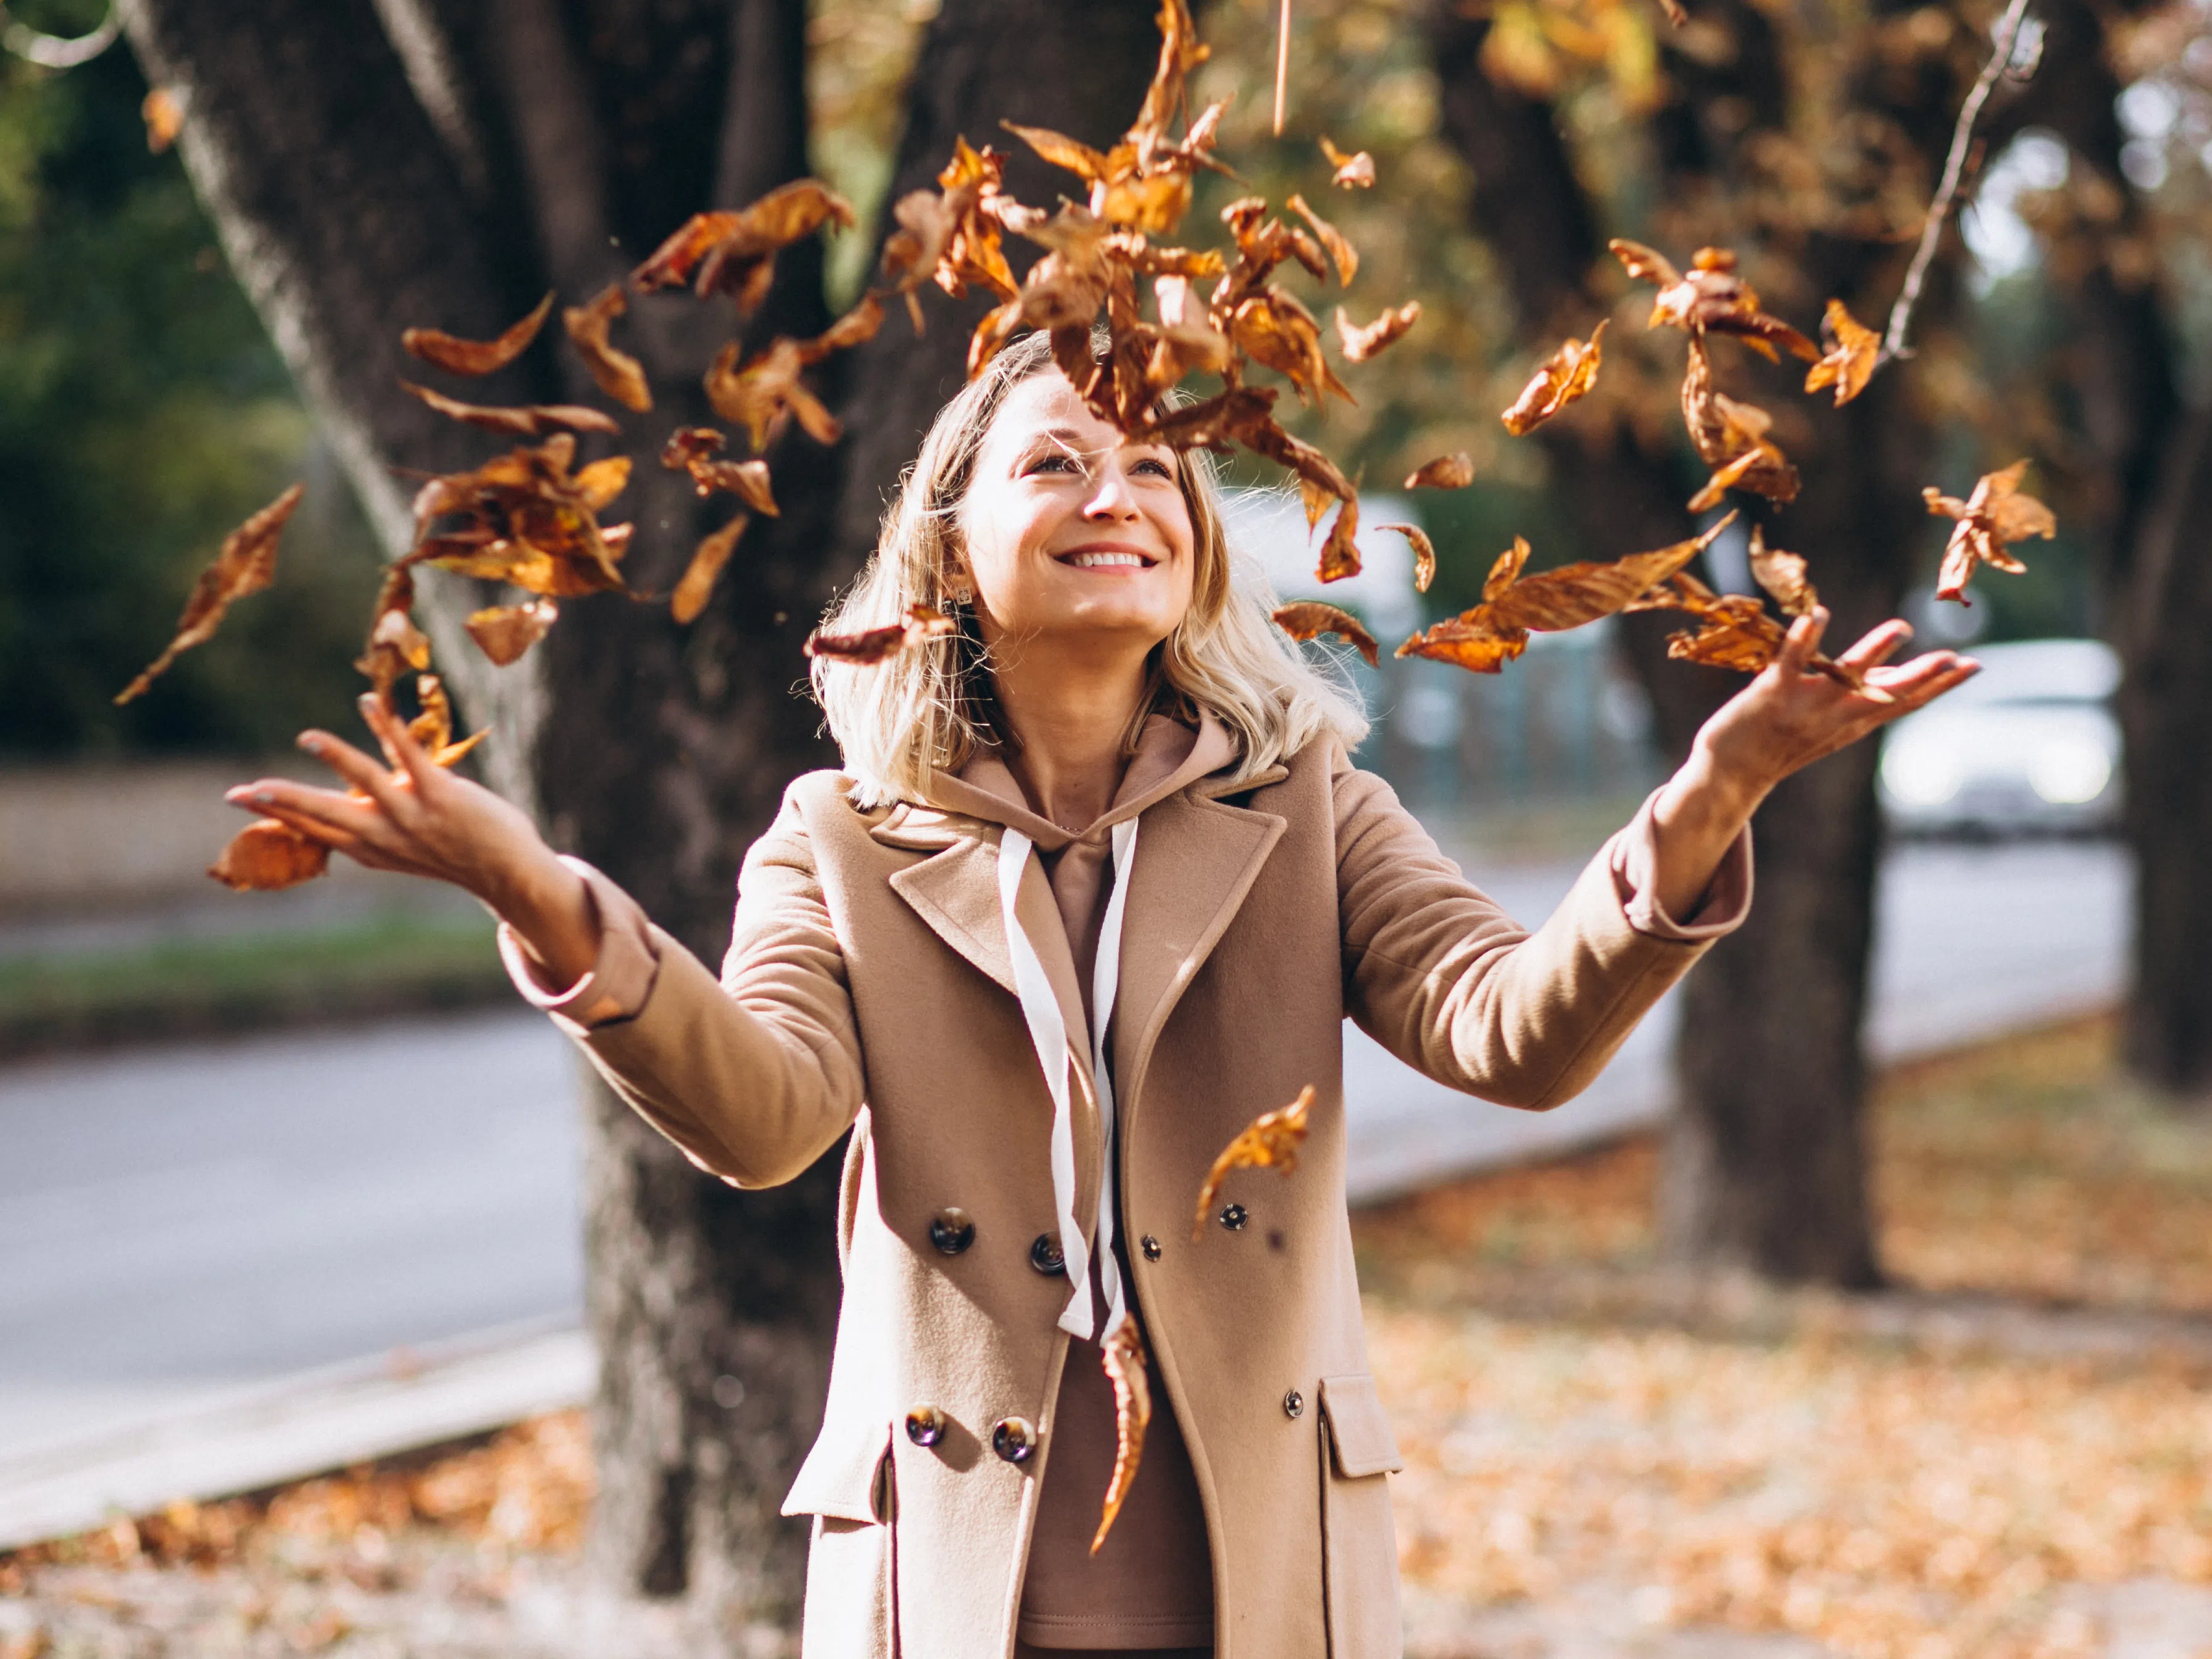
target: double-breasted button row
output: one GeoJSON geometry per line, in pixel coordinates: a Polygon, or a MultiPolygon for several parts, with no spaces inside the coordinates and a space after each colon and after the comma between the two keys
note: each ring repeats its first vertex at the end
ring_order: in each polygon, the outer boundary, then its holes
{"type": "Polygon", "coordinates": [[[1058,1277],[1066,1275],[1066,1269],[1061,1244],[1054,1234],[1041,1234],[1033,1241],[1029,1252],[1030,1262],[1035,1271],[1046,1277],[1058,1277]]]}
{"type": "Polygon", "coordinates": [[[1026,1419],[1010,1416],[996,1424],[992,1431],[991,1443],[995,1454],[1007,1462],[1018,1465],[1026,1462],[1032,1456],[1038,1443],[1037,1431],[1026,1419]]]}
{"type": "Polygon", "coordinates": [[[939,1253],[948,1256],[956,1256],[966,1251],[974,1243],[976,1230],[973,1218],[963,1208],[951,1206],[939,1211],[929,1222],[929,1237],[932,1244],[939,1253]]]}
{"type": "Polygon", "coordinates": [[[905,1431],[909,1440],[917,1446],[927,1448],[936,1446],[944,1438],[947,1430],[947,1421],[943,1413],[936,1407],[924,1405],[908,1411],[905,1419],[905,1431]]]}

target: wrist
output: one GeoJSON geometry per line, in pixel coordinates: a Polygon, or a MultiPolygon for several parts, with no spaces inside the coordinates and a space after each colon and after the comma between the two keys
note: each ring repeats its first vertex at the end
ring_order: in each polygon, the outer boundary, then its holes
{"type": "Polygon", "coordinates": [[[1771,784],[1723,759],[1701,738],[1665,787],[1655,808],[1662,821],[1676,822],[1692,818],[1708,825],[1739,827],[1750,819],[1771,788],[1771,784]]]}

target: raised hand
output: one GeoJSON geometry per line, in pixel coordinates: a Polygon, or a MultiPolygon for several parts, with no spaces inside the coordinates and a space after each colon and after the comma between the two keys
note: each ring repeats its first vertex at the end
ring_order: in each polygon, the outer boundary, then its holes
{"type": "Polygon", "coordinates": [[[475,895],[514,927],[545,968],[548,982],[556,988],[574,983],[591,969],[598,951],[598,921],[581,878],[559,861],[526,814],[489,790],[436,765],[386,704],[373,696],[359,699],[363,718],[397,764],[392,769],[331,733],[311,729],[298,738],[301,748],[328,764],[349,787],[322,788],[284,779],[264,779],[228,792],[232,805],[277,820],[371,868],[446,881],[475,895]]]}

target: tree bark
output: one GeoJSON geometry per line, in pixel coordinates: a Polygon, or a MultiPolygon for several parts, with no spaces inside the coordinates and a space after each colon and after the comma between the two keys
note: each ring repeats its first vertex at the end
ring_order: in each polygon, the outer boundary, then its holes
{"type": "MultiPolygon", "coordinates": [[[[805,0],[125,0],[125,26],[149,76],[185,103],[184,158],[236,270],[337,449],[388,551],[410,544],[410,486],[395,474],[472,467],[497,447],[401,394],[397,380],[429,378],[397,344],[413,323],[489,337],[553,288],[573,304],[616,279],[694,210],[739,204],[805,171],[805,0]]],[[[534,811],[553,842],[596,862],[709,962],[725,944],[735,870],[793,774],[836,761],[800,684],[804,635],[873,543],[875,514],[965,359],[962,319],[929,301],[932,328],[918,341],[896,320],[871,346],[827,365],[823,392],[848,427],[836,451],[790,437],[770,455],[781,516],[755,520],[704,617],[679,629],[663,610],[611,597],[567,602],[560,626],[519,665],[489,670],[458,625],[483,596],[472,582],[426,582],[425,609],[441,662],[471,720],[498,727],[486,762],[493,785],[534,811]]],[[[585,1073],[587,1317],[603,1362],[593,1434],[600,1486],[587,1555],[595,1581],[614,1592],[689,1596],[731,1641],[776,1647],[797,1623],[806,1527],[777,1515],[783,1490],[817,1425],[837,1302],[835,1154],[786,1189],[745,1194],[701,1175],[585,1073]]],[[[1002,115],[1107,141],[1134,115],[1158,45],[1150,6],[1138,0],[1074,9],[1041,0],[950,0],[925,37],[896,188],[927,183],[961,131],[986,141],[1002,115]]],[[[640,526],[628,573],[640,589],[666,591],[702,529],[727,517],[652,462],[661,431],[709,418],[697,377],[732,322],[725,311],[666,299],[639,302],[619,326],[655,387],[654,413],[626,420],[637,465],[623,506],[640,526]]],[[[555,325],[517,365],[466,392],[483,402],[592,401],[596,394],[555,325]]],[[[826,322],[818,244],[788,250],[749,339],[817,331],[826,322]]],[[[1024,155],[1011,171],[1036,200],[1060,183],[1024,155]]]]}
{"type": "MultiPolygon", "coordinates": [[[[1880,835],[1872,787],[1876,751],[1869,743],[1813,767],[1778,791],[1756,817],[1759,899],[1744,928],[1717,946],[1685,985],[1662,1201],[1662,1239],[1670,1254],[1693,1261],[1743,1266],[1782,1279],[1867,1285],[1879,1278],[1866,1190],[1863,1026],[1880,835]]],[[[1588,275],[1603,252],[1595,210],[1577,182],[1570,150],[1549,105],[1492,81],[1480,62],[1490,22],[1440,3],[1430,21],[1444,131],[1475,171],[1470,215],[1504,263],[1525,330],[1544,340],[1595,320],[1588,275]]],[[[1811,411],[1784,441],[1804,477],[1803,493],[1784,510],[1738,495],[1734,503],[1765,524],[1770,541],[1808,556],[1841,643],[1892,613],[1901,598],[1919,509],[1916,467],[1926,448],[1891,374],[1843,412],[1811,411]]],[[[1647,451],[1625,422],[1595,433],[1584,413],[1544,431],[1547,458],[1589,557],[1605,558],[1679,539],[1690,527],[1683,503],[1703,479],[1686,450],[1647,451]]],[[[1729,6],[1735,55],[1719,66],[1669,55],[1676,98],[1655,122],[1661,171],[1669,194],[1711,190],[1751,135],[1785,119],[1786,74],[1771,25],[1751,6],[1729,6]],[[1705,119],[1723,95],[1741,118],[1723,131],[1705,119]]],[[[1742,684],[1741,677],[1667,661],[1664,636],[1676,626],[1662,615],[1625,618],[1623,648],[1653,699],[1662,751],[1679,763],[1704,720],[1742,684]]],[[[1852,301],[1893,253],[1818,236],[1797,254],[1809,288],[1852,301]]],[[[1794,416],[1804,405],[1780,374],[1748,374],[1728,363],[1725,376],[1753,380],[1761,404],[1794,416]]],[[[1917,132],[1931,127],[1941,104],[1926,97],[1896,114],[1917,132]]]]}

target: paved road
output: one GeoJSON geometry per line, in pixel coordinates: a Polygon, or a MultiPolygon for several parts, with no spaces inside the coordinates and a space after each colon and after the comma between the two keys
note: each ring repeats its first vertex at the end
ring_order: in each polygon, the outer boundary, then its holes
{"type": "MultiPolygon", "coordinates": [[[[569,1052],[537,1015],[506,1012],[405,1025],[23,1064],[0,1072],[0,1462],[227,1395],[272,1376],[525,1322],[573,1318],[580,1304],[577,1146],[569,1052]]],[[[2120,982],[2125,872],[2113,848],[2052,845],[1906,851],[1887,871],[1878,960],[1875,1046],[1887,1054],[1917,1052],[2108,1002],[2120,982]]],[[[1349,1056],[1355,1187],[1371,1195],[1649,1120],[1665,1103],[1664,1009],[1587,1096],[1555,1114],[1534,1117],[1482,1106],[1429,1085],[1352,1032],[1349,1056]]],[[[1565,890],[1572,868],[1511,869],[1491,884],[1516,915],[1538,917],[1565,890]]]]}

